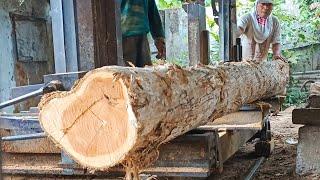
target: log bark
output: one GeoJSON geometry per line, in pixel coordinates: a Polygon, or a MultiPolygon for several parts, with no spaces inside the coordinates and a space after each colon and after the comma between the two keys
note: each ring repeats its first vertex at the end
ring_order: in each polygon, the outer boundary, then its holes
{"type": "Polygon", "coordinates": [[[224,115],[228,113],[237,111],[243,104],[253,102],[261,98],[267,98],[284,92],[289,73],[289,65],[281,61],[272,61],[257,64],[253,62],[227,63],[216,66],[210,66],[183,68],[173,65],[167,65],[144,68],[137,68],[112,66],[99,68],[88,73],[68,92],[56,92],[43,97],[39,106],[41,110],[39,119],[44,130],[55,142],[59,146],[83,166],[96,169],[105,169],[120,163],[130,167],[143,168],[156,160],[158,146],[188,131],[224,115]]]}

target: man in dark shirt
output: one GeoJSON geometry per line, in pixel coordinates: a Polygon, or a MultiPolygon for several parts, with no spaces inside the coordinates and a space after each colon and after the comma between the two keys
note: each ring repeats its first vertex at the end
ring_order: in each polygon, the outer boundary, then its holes
{"type": "Polygon", "coordinates": [[[152,65],[150,53],[150,49],[147,37],[147,33],[151,32],[151,34],[155,42],[158,52],[157,58],[165,58],[165,39],[164,32],[161,21],[157,6],[156,5],[155,0],[122,0],[121,5],[121,25],[123,40],[123,56],[126,63],[128,66],[128,61],[137,67],[142,67],[146,65],[152,65]]]}

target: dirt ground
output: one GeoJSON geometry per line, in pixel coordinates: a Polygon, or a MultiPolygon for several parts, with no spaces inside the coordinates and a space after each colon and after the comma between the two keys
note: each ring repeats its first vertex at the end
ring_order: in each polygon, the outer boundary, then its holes
{"type": "MultiPolygon", "coordinates": [[[[311,174],[300,176],[295,173],[296,149],[298,141],[298,132],[300,125],[292,124],[292,111],[295,107],[291,107],[281,112],[277,116],[273,116],[271,120],[271,126],[272,136],[275,143],[275,147],[272,155],[267,159],[264,162],[258,169],[254,179],[279,179],[284,180],[307,179],[320,179],[320,176],[315,174],[311,174]]],[[[254,147],[253,143],[248,143],[243,147],[230,159],[224,164],[224,172],[220,175],[214,175],[208,179],[242,179],[248,171],[258,158],[254,155],[254,147]]]]}

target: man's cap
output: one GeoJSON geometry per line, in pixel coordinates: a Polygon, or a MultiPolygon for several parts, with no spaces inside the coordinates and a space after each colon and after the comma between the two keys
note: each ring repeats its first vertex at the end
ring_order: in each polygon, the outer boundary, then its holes
{"type": "Polygon", "coordinates": [[[259,3],[269,3],[273,4],[273,0],[256,0],[257,5],[259,3]]]}

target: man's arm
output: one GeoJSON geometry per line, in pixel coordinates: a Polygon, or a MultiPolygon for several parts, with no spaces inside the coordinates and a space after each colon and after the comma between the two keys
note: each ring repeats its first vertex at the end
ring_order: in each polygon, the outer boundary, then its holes
{"type": "Polygon", "coordinates": [[[165,35],[161,20],[158,9],[156,5],[155,0],[147,0],[148,2],[148,14],[150,31],[155,43],[156,49],[157,47],[158,53],[157,58],[160,59],[165,58],[165,35]]]}
{"type": "Polygon", "coordinates": [[[244,34],[250,19],[250,14],[248,14],[244,16],[239,19],[237,25],[237,29],[236,36],[239,37],[243,34],[244,34]]]}
{"type": "Polygon", "coordinates": [[[273,57],[273,59],[280,59],[284,61],[285,61],[285,59],[281,54],[281,45],[280,43],[276,43],[272,45],[273,57]]]}
{"type": "Polygon", "coordinates": [[[274,28],[275,28],[273,37],[272,42],[272,46],[273,58],[274,60],[279,59],[286,62],[286,59],[281,55],[281,51],[280,34],[281,30],[280,28],[280,24],[277,18],[273,17],[274,23],[274,28]]]}
{"type": "Polygon", "coordinates": [[[156,5],[155,0],[147,0],[148,2],[148,15],[150,30],[151,34],[153,38],[153,39],[160,38],[164,38],[165,36],[161,20],[158,9],[156,5]]]}

